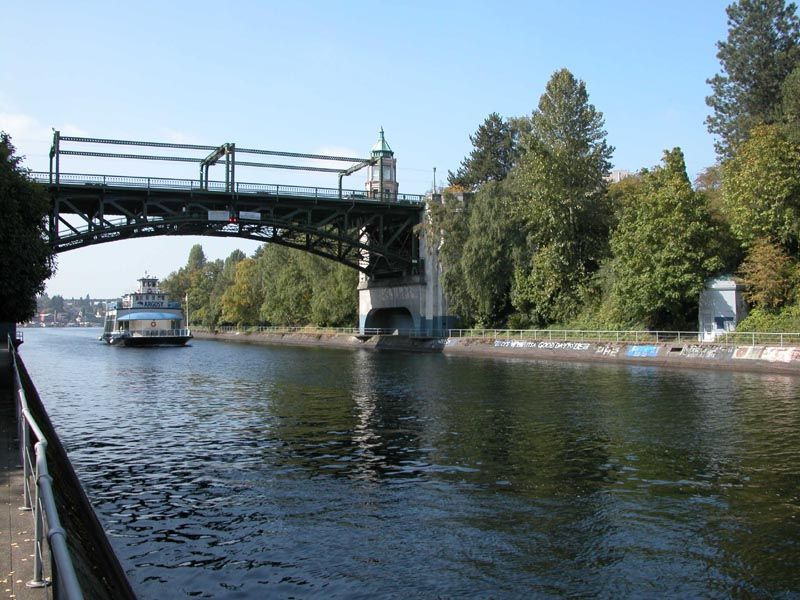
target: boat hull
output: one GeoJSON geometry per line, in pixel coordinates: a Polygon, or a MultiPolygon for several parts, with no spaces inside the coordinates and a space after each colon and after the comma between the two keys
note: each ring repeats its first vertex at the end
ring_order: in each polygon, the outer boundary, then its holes
{"type": "Polygon", "coordinates": [[[179,336],[105,336],[100,339],[113,346],[136,347],[151,347],[174,346],[183,346],[194,337],[191,335],[183,335],[179,336]]]}

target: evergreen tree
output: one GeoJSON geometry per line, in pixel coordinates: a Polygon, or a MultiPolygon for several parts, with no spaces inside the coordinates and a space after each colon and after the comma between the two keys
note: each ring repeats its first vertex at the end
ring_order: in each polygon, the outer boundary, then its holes
{"type": "Polygon", "coordinates": [[[524,223],[527,236],[526,248],[516,266],[512,297],[514,306],[539,324],[567,319],[578,309],[584,285],[606,254],[611,210],[605,194],[605,176],[609,173],[612,147],[607,144],[603,116],[589,101],[584,82],[576,79],[566,68],[553,73],[531,121],[531,132],[522,139],[523,154],[511,177],[511,188],[515,194],[515,215],[524,223]]]}
{"type": "Polygon", "coordinates": [[[13,323],[25,321],[32,317],[36,311],[36,296],[44,290],[44,282],[54,273],[55,263],[53,254],[44,237],[44,221],[49,211],[49,201],[46,193],[29,179],[25,170],[20,166],[21,158],[16,155],[10,136],[0,131],[0,221],[0,320],[13,323]]]}
{"type": "Polygon", "coordinates": [[[508,175],[516,160],[517,137],[518,129],[509,122],[504,121],[500,115],[492,112],[479,127],[475,134],[470,136],[473,147],[469,157],[464,159],[456,173],[448,172],[448,183],[452,186],[457,186],[468,191],[474,190],[484,183],[491,181],[500,182],[508,175]]]}
{"type": "Polygon", "coordinates": [[[612,235],[614,283],[612,289],[613,303],[619,310],[618,320],[625,324],[652,328],[692,328],[696,321],[697,304],[707,278],[723,267],[716,241],[718,237],[702,194],[693,191],[687,175],[683,154],[678,147],[665,153],[663,165],[642,173],[638,199],[627,201],[620,215],[620,221],[612,235]]]}
{"type": "Polygon", "coordinates": [[[731,157],[734,147],[745,140],[750,130],[757,125],[774,123],[781,119],[781,91],[784,81],[800,61],[800,24],[795,3],[786,4],[784,0],[739,0],[728,7],[728,40],[718,42],[718,56],[723,71],[707,81],[712,86],[712,94],[706,98],[706,102],[714,111],[706,120],[710,132],[719,137],[715,147],[721,157],[731,157]]]}

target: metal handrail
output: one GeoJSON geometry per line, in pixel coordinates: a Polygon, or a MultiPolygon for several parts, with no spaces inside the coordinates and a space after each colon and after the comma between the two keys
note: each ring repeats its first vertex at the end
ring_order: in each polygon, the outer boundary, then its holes
{"type": "MultiPolygon", "coordinates": [[[[271,333],[275,334],[296,333],[319,334],[336,334],[366,336],[379,335],[402,335],[412,337],[437,338],[467,338],[505,340],[550,341],[644,343],[685,343],[727,345],[743,344],[755,346],[759,344],[783,346],[792,345],[800,345],[800,333],[790,332],[775,333],[763,332],[716,332],[713,340],[705,340],[705,332],[691,331],[605,330],[531,329],[484,329],[480,328],[432,330],[420,329],[337,327],[295,326],[257,326],[220,326],[213,329],[218,332],[246,334],[251,333],[271,333]]],[[[211,331],[211,329],[194,325],[195,331],[211,331]]]]}
{"type": "Polygon", "coordinates": [[[46,587],[54,583],[44,577],[42,551],[45,535],[44,531],[46,523],[47,529],[46,537],[51,557],[51,573],[55,578],[57,597],[69,600],[82,600],[83,596],[66,540],[66,533],[61,524],[53,492],[53,478],[49,473],[46,454],[48,443],[46,438],[29,409],[25,392],[20,379],[17,355],[12,338],[8,335],[8,346],[12,367],[20,436],[20,452],[23,464],[24,480],[24,509],[33,510],[35,528],[34,551],[34,569],[33,578],[25,584],[32,588],[46,587]],[[30,450],[31,434],[35,440],[33,456],[30,450]]]}
{"type": "MultiPolygon", "coordinates": [[[[215,181],[203,182],[193,179],[92,174],[59,173],[59,184],[72,185],[139,188],[150,190],[164,189],[169,190],[206,191],[210,192],[231,193],[225,181],[215,181]]],[[[236,182],[233,190],[237,193],[246,194],[265,193],[278,196],[307,197],[337,200],[341,199],[354,200],[401,202],[418,204],[424,202],[426,196],[417,194],[393,193],[372,195],[362,190],[341,190],[337,188],[315,187],[277,184],[236,182]]],[[[51,184],[50,172],[30,172],[31,177],[36,183],[51,184]]]]}

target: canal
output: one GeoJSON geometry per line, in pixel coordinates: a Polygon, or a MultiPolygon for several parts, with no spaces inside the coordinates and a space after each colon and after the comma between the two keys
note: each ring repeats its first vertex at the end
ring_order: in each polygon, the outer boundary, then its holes
{"type": "Polygon", "coordinates": [[[97,341],[99,330],[69,329],[26,330],[21,354],[94,506],[140,598],[308,598],[443,597],[512,598],[580,596],[800,597],[800,377],[594,364],[569,364],[314,348],[262,346],[196,340],[187,348],[140,349],[110,348],[97,341]]]}

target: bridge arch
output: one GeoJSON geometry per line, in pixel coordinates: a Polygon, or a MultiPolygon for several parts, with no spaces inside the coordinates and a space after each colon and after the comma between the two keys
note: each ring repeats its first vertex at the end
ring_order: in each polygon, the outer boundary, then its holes
{"type": "MultiPolygon", "coordinates": [[[[63,180],[56,184],[46,183],[51,199],[51,212],[47,226],[47,235],[55,252],[63,252],[82,247],[119,240],[162,235],[195,235],[221,237],[237,237],[287,246],[337,261],[365,273],[369,277],[394,277],[412,274],[418,270],[419,240],[413,228],[419,223],[424,205],[419,198],[398,198],[391,201],[376,200],[356,191],[292,186],[263,186],[253,189],[256,184],[238,184],[235,191],[207,191],[188,185],[181,187],[181,181],[162,180],[141,182],[138,178],[118,178],[96,182],[86,175],[63,180]]],[[[35,174],[42,184],[47,174],[35,174]]]]}
{"type": "Polygon", "coordinates": [[[379,308],[371,310],[366,316],[365,325],[366,329],[396,330],[405,331],[414,330],[418,328],[410,310],[404,307],[392,307],[388,308],[379,308]]]}

